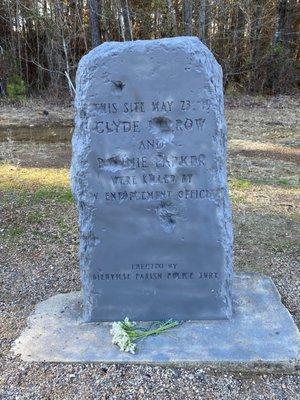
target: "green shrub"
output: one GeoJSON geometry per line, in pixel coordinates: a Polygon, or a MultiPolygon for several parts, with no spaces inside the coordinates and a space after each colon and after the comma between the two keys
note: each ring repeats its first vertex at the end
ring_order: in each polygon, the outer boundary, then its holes
{"type": "Polygon", "coordinates": [[[9,77],[7,85],[7,92],[9,99],[14,100],[21,100],[25,99],[27,90],[26,85],[23,79],[18,75],[13,75],[9,77]]]}

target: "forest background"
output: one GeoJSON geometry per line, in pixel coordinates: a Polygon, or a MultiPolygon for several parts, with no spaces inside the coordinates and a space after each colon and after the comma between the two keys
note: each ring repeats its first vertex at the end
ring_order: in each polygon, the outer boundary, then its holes
{"type": "Polygon", "coordinates": [[[92,48],[106,41],[117,41],[160,38],[184,35],[194,35],[199,37],[211,50],[223,68],[226,93],[285,94],[295,93],[299,84],[299,56],[300,0],[62,0],[0,0],[0,95],[15,100],[34,94],[47,94],[47,96],[64,97],[67,91],[72,98],[75,90],[75,74],[79,59],[92,48]]]}

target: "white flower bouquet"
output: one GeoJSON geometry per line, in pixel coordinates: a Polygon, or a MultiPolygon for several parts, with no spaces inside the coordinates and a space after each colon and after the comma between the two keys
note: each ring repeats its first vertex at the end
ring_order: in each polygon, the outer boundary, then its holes
{"type": "Polygon", "coordinates": [[[152,335],[157,335],[166,331],[179,325],[180,323],[179,321],[175,321],[171,319],[163,322],[157,322],[152,324],[150,328],[139,327],[135,322],[131,322],[127,316],[123,321],[113,322],[111,331],[110,332],[112,335],[112,343],[118,346],[122,351],[131,353],[135,355],[136,349],[136,343],[137,341],[152,335]]]}

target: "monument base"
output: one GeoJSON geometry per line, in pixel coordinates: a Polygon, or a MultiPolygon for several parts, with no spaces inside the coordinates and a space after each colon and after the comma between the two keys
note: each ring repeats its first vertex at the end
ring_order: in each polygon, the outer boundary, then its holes
{"type": "Polygon", "coordinates": [[[188,321],[166,333],[148,338],[138,343],[138,352],[134,355],[121,352],[111,341],[110,329],[112,323],[83,323],[81,319],[82,308],[80,291],[56,295],[38,304],[34,312],[29,318],[28,326],[13,345],[13,352],[20,355],[23,361],[122,363],[204,367],[208,366],[218,369],[234,370],[295,372],[300,369],[299,360],[300,334],[290,314],[281,302],[280,295],[271,279],[257,274],[241,274],[235,276],[233,286],[234,313],[231,320],[205,321],[188,321]]]}

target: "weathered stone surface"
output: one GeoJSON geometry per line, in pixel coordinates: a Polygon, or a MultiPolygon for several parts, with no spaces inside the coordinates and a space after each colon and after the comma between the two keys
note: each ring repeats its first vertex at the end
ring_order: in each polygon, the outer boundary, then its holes
{"type": "Polygon", "coordinates": [[[81,294],[77,292],[57,295],[39,304],[31,317],[27,328],[16,341],[13,348],[14,354],[20,354],[23,361],[90,362],[127,363],[137,363],[185,365],[208,365],[224,369],[259,371],[263,370],[289,372],[299,371],[299,357],[300,337],[299,332],[291,316],[281,302],[279,294],[271,279],[254,274],[235,276],[233,284],[233,295],[234,311],[232,319],[226,320],[186,322],[169,332],[155,337],[150,337],[138,343],[138,352],[134,355],[120,352],[118,348],[111,344],[110,323],[83,323],[81,294]]]}
{"type": "Polygon", "coordinates": [[[84,298],[85,321],[119,320],[127,316],[135,320],[148,320],[172,318],[188,320],[229,318],[232,312],[230,290],[232,263],[232,244],[231,219],[226,180],[226,129],[223,106],[222,71],[212,54],[197,38],[183,37],[170,39],[117,43],[106,43],[93,50],[81,60],[77,74],[76,127],[73,138],[72,180],[74,194],[78,205],[80,225],[80,261],[84,298]]]}

